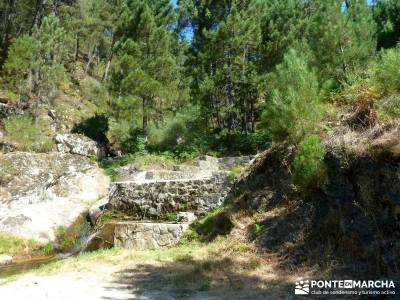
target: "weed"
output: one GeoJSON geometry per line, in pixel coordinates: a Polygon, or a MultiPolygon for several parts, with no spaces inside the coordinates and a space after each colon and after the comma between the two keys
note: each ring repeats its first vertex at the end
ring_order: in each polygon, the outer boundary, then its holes
{"type": "Polygon", "coordinates": [[[325,174],[325,166],[323,160],[325,155],[325,151],[322,147],[320,143],[318,135],[312,135],[307,137],[299,144],[299,148],[296,154],[293,165],[294,165],[294,181],[299,188],[303,191],[306,191],[313,186],[317,186],[323,184],[326,177],[325,174]]]}
{"type": "Polygon", "coordinates": [[[67,238],[63,240],[62,239],[61,246],[63,250],[67,250],[72,247],[75,243],[75,239],[73,237],[69,237],[67,238]]]}
{"type": "Polygon", "coordinates": [[[203,282],[199,288],[199,291],[209,291],[211,288],[211,282],[207,280],[208,281],[203,282]]]}
{"type": "Polygon", "coordinates": [[[46,244],[46,245],[41,247],[40,251],[45,255],[50,255],[54,253],[55,251],[54,246],[50,243],[46,244]]]}
{"type": "Polygon", "coordinates": [[[263,227],[264,226],[257,223],[255,223],[253,227],[253,235],[256,237],[260,236],[262,232],[263,227]]]}
{"type": "Polygon", "coordinates": [[[61,236],[65,235],[66,231],[65,227],[63,226],[58,226],[57,228],[56,226],[55,233],[57,236],[61,236]]]}
{"type": "Polygon", "coordinates": [[[236,167],[232,167],[228,172],[228,179],[232,180],[236,180],[234,179],[238,178],[245,168],[244,166],[234,166],[236,167]]]}
{"type": "Polygon", "coordinates": [[[4,254],[5,255],[14,255],[27,251],[32,251],[32,252],[40,249],[40,245],[36,242],[32,240],[28,240],[21,238],[16,237],[2,234],[0,234],[0,255],[4,254]]]}
{"type": "Polygon", "coordinates": [[[177,214],[175,212],[170,212],[172,213],[168,213],[166,216],[166,220],[170,222],[177,222],[177,214]]]}

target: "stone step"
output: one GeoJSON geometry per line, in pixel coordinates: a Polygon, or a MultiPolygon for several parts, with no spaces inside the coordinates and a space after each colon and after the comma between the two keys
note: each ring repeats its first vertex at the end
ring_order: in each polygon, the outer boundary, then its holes
{"type": "Polygon", "coordinates": [[[230,157],[218,158],[204,155],[206,156],[201,156],[189,164],[175,165],[172,170],[157,170],[139,171],[134,165],[130,165],[123,167],[119,170],[118,181],[135,181],[158,180],[198,179],[200,178],[211,177],[214,172],[229,171],[232,167],[248,165],[254,158],[254,156],[248,156],[230,157]]]}
{"type": "Polygon", "coordinates": [[[110,221],[102,226],[102,227],[91,239],[84,250],[87,251],[93,251],[102,248],[107,248],[112,246],[131,249],[140,250],[154,249],[173,246],[177,244],[184,233],[189,228],[189,223],[160,223],[146,222],[124,221],[110,221]]]}

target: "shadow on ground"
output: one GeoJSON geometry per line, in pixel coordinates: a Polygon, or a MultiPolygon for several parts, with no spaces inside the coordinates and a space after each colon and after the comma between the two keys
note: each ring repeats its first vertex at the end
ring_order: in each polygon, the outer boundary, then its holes
{"type": "MultiPolygon", "coordinates": [[[[156,264],[143,264],[117,272],[114,280],[107,289],[131,291],[132,299],[222,299],[289,299],[294,293],[294,284],[275,270],[269,274],[268,270],[259,265],[259,261],[252,260],[234,261],[229,258],[215,258],[203,260],[196,260],[189,255],[173,262],[160,262],[156,264]]],[[[102,298],[106,300],[112,300],[109,298],[102,298]]]]}

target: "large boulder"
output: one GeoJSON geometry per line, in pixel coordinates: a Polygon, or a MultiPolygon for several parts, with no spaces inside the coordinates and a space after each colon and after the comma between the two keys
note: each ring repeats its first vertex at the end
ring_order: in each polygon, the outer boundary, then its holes
{"type": "Polygon", "coordinates": [[[55,140],[57,143],[57,148],[59,152],[75,154],[84,156],[88,157],[92,157],[94,156],[98,158],[104,158],[105,154],[104,148],[96,142],[85,136],[80,134],[58,134],[55,136],[55,140]]]}
{"type": "Polygon", "coordinates": [[[56,240],[55,229],[60,226],[68,227],[95,202],[108,193],[109,179],[91,160],[83,156],[60,153],[38,154],[15,152],[0,155],[0,233],[23,237],[45,243],[56,240]]]}

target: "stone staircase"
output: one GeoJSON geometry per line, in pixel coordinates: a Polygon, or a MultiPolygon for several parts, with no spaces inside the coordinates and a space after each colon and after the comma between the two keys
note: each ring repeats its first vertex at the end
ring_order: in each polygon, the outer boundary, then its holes
{"type": "Polygon", "coordinates": [[[129,220],[116,221],[114,220],[106,223],[94,239],[96,245],[88,248],[97,248],[111,245],[128,248],[143,249],[171,246],[177,243],[187,228],[191,221],[222,205],[234,181],[228,178],[228,171],[233,167],[247,165],[253,160],[253,156],[218,158],[203,155],[190,165],[175,166],[173,170],[129,171],[129,166],[123,170],[122,179],[111,184],[107,205],[102,206],[122,212],[129,220]],[[176,222],[171,222],[171,216],[176,216],[176,222]]]}

